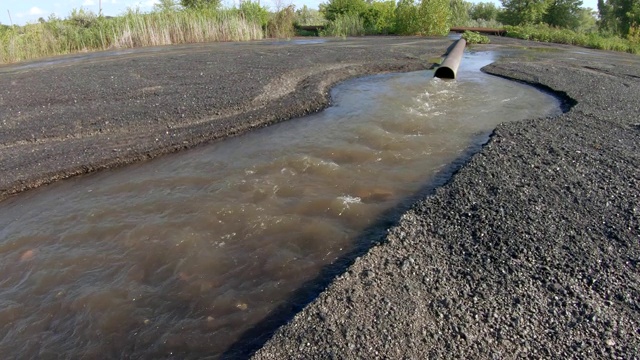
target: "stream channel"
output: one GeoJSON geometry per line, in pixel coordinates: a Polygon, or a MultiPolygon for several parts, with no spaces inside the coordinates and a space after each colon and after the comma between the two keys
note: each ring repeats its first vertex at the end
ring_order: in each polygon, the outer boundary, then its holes
{"type": "Polygon", "coordinates": [[[322,269],[359,246],[367,246],[380,240],[399,213],[429,184],[444,183],[451,175],[451,164],[466,158],[486,141],[493,128],[500,122],[557,115],[561,111],[559,100],[534,88],[481,73],[479,69],[500,54],[493,52],[465,53],[456,81],[434,80],[432,71],[379,75],[347,81],[332,89],[332,106],[320,113],[257,130],[249,134],[120,169],[67,180],[12,197],[0,205],[0,351],[4,358],[104,358],[217,357],[245,333],[291,296],[302,284],[317,277],[322,269]]]}

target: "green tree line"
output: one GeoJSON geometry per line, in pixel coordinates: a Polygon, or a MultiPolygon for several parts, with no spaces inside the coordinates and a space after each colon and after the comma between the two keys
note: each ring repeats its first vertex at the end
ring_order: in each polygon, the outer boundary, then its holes
{"type": "Polygon", "coordinates": [[[316,10],[305,7],[296,10],[293,6],[281,6],[275,9],[269,9],[258,1],[246,0],[230,8],[223,7],[220,0],[160,0],[148,14],[133,10],[116,17],[107,17],[82,9],[74,10],[68,18],[62,19],[52,15],[47,19],[40,18],[38,23],[21,26],[0,25],[0,62],[5,63],[53,55],[83,51],[192,42],[248,40],[267,37],[286,38],[294,36],[295,25],[325,25],[324,36],[347,36],[373,34],[426,35],[446,35],[452,26],[507,28],[509,35],[532,40],[556,42],[623,51],[640,52],[640,0],[599,0],[597,10],[583,8],[582,0],[501,0],[501,7],[489,2],[472,3],[464,0],[328,0],[316,10]]]}

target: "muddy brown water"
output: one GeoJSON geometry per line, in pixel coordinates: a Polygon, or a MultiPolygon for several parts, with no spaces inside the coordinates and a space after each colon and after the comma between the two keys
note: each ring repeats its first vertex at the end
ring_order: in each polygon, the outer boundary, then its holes
{"type": "Polygon", "coordinates": [[[280,124],[194,150],[113,171],[73,179],[16,196],[0,204],[0,352],[4,357],[40,358],[167,357],[217,357],[244,333],[290,296],[302,284],[318,275],[320,269],[352,249],[362,231],[386,222],[380,216],[414,194],[453,161],[464,155],[469,147],[485,141],[493,128],[501,122],[559,114],[560,104],[554,97],[523,85],[482,74],[478,69],[492,60],[496,53],[465,54],[457,82],[434,79],[431,71],[373,76],[344,82],[332,91],[333,106],[318,114],[280,124]]]}

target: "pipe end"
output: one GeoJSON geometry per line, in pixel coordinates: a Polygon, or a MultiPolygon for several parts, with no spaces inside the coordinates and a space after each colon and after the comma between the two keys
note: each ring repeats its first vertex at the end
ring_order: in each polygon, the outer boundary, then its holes
{"type": "Polygon", "coordinates": [[[434,76],[443,79],[455,79],[455,73],[451,68],[444,66],[443,66],[436,69],[434,76]]]}

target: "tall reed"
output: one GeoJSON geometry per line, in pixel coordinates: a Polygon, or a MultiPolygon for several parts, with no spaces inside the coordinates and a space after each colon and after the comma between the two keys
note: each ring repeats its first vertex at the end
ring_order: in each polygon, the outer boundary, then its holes
{"type": "Polygon", "coordinates": [[[56,55],[97,50],[101,50],[212,41],[244,41],[264,38],[264,34],[261,24],[255,21],[248,20],[238,12],[233,10],[200,9],[196,11],[187,9],[180,11],[161,11],[149,13],[142,13],[131,10],[122,16],[113,18],[91,17],[78,21],[72,17],[64,20],[54,18],[48,21],[24,26],[5,27],[0,30],[0,63],[8,63],[56,55]]]}

